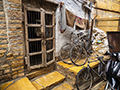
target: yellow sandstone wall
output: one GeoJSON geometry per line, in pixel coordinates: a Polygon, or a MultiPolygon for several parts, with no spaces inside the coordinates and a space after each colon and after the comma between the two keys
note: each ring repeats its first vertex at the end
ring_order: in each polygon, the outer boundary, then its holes
{"type": "MultiPolygon", "coordinates": [[[[97,10],[98,14],[97,18],[95,19],[97,19],[96,22],[96,27],[97,27],[105,31],[105,32],[108,31],[120,31],[120,13],[115,13],[101,10],[97,10]]],[[[97,2],[97,7],[107,9],[116,11],[120,12],[120,1],[118,0],[96,0],[97,2]]]]}
{"type": "Polygon", "coordinates": [[[3,0],[2,5],[3,3],[3,10],[4,10],[3,12],[5,16],[4,19],[1,20],[1,16],[0,19],[1,22],[2,20],[6,22],[5,23],[4,25],[0,23],[0,28],[3,27],[6,29],[0,29],[0,82],[2,82],[19,77],[24,76],[23,70],[24,72],[24,67],[23,50],[23,42],[22,25],[22,4],[21,0],[3,0]]]}

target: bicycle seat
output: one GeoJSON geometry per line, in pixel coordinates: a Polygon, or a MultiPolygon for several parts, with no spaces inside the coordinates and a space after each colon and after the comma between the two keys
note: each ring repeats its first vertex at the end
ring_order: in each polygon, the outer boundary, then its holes
{"type": "Polygon", "coordinates": [[[97,59],[99,60],[105,58],[102,56],[98,56],[97,59]]]}

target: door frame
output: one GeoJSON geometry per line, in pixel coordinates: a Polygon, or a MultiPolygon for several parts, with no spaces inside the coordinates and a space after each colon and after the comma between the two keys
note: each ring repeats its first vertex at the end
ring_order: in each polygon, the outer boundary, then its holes
{"type": "Polygon", "coordinates": [[[25,44],[26,52],[26,58],[27,56],[26,61],[28,71],[29,70],[42,67],[45,67],[49,65],[54,62],[55,62],[55,17],[54,13],[55,15],[54,11],[50,12],[52,11],[45,11],[44,9],[40,8],[41,9],[35,8],[24,6],[24,11],[25,23],[24,21],[25,25],[25,35],[24,33],[25,37],[25,42],[26,46],[25,44]],[[29,39],[28,36],[28,27],[31,27],[29,26],[34,27],[41,27],[41,33],[42,31],[44,35],[46,34],[45,31],[45,27],[53,27],[53,37],[49,38],[32,39],[29,39]],[[41,12],[41,24],[28,24],[27,21],[27,11],[32,11],[41,12]],[[33,41],[35,40],[40,40],[42,41],[41,48],[42,49],[41,52],[37,52],[33,53],[30,54],[29,51],[29,41],[33,41]],[[30,55],[37,55],[35,54],[37,54],[42,54],[42,63],[38,65],[30,66],[30,55]],[[52,17],[52,25],[45,25],[45,14],[50,14],[54,15],[52,17]],[[46,48],[46,41],[49,40],[53,40],[53,49],[51,49],[47,51],[46,48]],[[47,53],[52,52],[53,50],[53,60],[52,60],[48,62],[47,61],[47,53]]]}

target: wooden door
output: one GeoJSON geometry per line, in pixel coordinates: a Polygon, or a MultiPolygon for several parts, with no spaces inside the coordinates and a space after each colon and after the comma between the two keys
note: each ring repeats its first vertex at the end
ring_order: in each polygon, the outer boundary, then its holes
{"type": "Polygon", "coordinates": [[[32,69],[37,68],[43,67],[48,65],[55,61],[54,52],[54,45],[55,43],[54,36],[55,38],[54,33],[55,35],[54,26],[54,12],[48,12],[42,9],[39,9],[26,7],[24,8],[25,20],[25,35],[26,45],[26,49],[27,53],[26,51],[27,60],[28,70],[32,69]]]}

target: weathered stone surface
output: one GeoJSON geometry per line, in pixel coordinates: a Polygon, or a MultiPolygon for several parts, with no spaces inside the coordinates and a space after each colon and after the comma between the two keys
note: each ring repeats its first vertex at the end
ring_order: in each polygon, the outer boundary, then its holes
{"type": "Polygon", "coordinates": [[[11,75],[9,74],[5,75],[3,75],[0,77],[0,81],[3,80],[10,79],[11,77],[11,75]]]}
{"type": "Polygon", "coordinates": [[[9,24],[9,27],[22,27],[22,24],[9,24]]]}
{"type": "Polygon", "coordinates": [[[4,15],[4,12],[0,12],[0,15],[4,15]]]}
{"type": "Polygon", "coordinates": [[[25,74],[23,73],[19,73],[18,76],[21,77],[25,76],[25,74]]]}
{"type": "Polygon", "coordinates": [[[4,64],[6,65],[2,65],[0,68],[0,70],[3,70],[7,68],[10,68],[9,64],[4,64]]]}
{"type": "Polygon", "coordinates": [[[0,24],[0,27],[6,27],[6,24],[0,24]]]}
{"type": "Polygon", "coordinates": [[[21,5],[21,0],[8,0],[8,2],[10,2],[21,5]]]}
{"type": "Polygon", "coordinates": [[[4,55],[5,54],[0,54],[0,57],[3,57],[4,55]]]}
{"type": "Polygon", "coordinates": [[[18,73],[24,71],[24,66],[21,66],[16,68],[12,68],[12,70],[13,72],[16,72],[18,73]],[[18,72],[17,72],[18,71],[18,72]]]}
{"type": "Polygon", "coordinates": [[[0,50],[0,54],[2,54],[6,52],[6,50],[0,50]]]}
{"type": "Polygon", "coordinates": [[[8,60],[10,60],[14,59],[13,55],[12,57],[7,57],[8,60]]]}
{"type": "Polygon", "coordinates": [[[21,12],[22,11],[16,10],[8,10],[8,17],[13,18],[21,18],[22,17],[21,12]]]}
{"type": "Polygon", "coordinates": [[[7,35],[3,35],[5,36],[0,36],[0,38],[7,38],[7,35]]]}
{"type": "Polygon", "coordinates": [[[0,34],[7,34],[7,31],[5,29],[1,29],[0,32],[0,34]]]}
{"type": "Polygon", "coordinates": [[[22,23],[22,20],[9,20],[9,23],[22,23]]]}
{"type": "Polygon", "coordinates": [[[10,43],[15,43],[13,44],[17,43],[22,42],[22,40],[15,40],[10,43]]]}
{"type": "Polygon", "coordinates": [[[20,49],[14,49],[11,51],[15,52],[19,51],[23,51],[23,48],[18,48],[20,49]]]}
{"type": "Polygon", "coordinates": [[[21,60],[15,60],[11,62],[11,66],[14,68],[15,67],[24,65],[24,60],[23,59],[21,60]]]}
{"type": "Polygon", "coordinates": [[[18,56],[20,54],[18,53],[14,53],[13,56],[18,56]]]}
{"type": "Polygon", "coordinates": [[[22,32],[16,32],[12,33],[9,33],[10,36],[18,35],[22,35],[22,32]]]}
{"type": "Polygon", "coordinates": [[[11,3],[10,8],[22,9],[21,8],[21,7],[16,5],[12,5],[11,3]]]}
{"type": "Polygon", "coordinates": [[[18,56],[20,57],[16,57],[16,59],[23,59],[23,56],[18,56]]]}
{"type": "Polygon", "coordinates": [[[22,31],[22,28],[10,28],[10,31],[22,31]]]}
{"type": "Polygon", "coordinates": [[[0,17],[0,20],[5,20],[5,17],[0,17]]]}
{"type": "Polygon", "coordinates": [[[7,48],[7,44],[2,44],[1,46],[0,44],[0,48],[7,48]]]}
{"type": "Polygon", "coordinates": [[[34,78],[42,75],[50,72],[54,70],[55,70],[55,63],[52,64],[47,67],[42,68],[38,70],[34,70],[30,71],[30,73],[26,75],[29,79],[33,79],[34,78]]]}
{"type": "Polygon", "coordinates": [[[17,44],[17,47],[19,47],[23,46],[23,44],[17,44]]]}
{"type": "Polygon", "coordinates": [[[5,75],[7,73],[10,73],[10,69],[8,69],[4,71],[5,75]]]}
{"type": "Polygon", "coordinates": [[[0,40],[0,43],[7,43],[7,40],[0,40]]]}
{"type": "Polygon", "coordinates": [[[23,52],[21,52],[20,55],[23,55],[23,52]]]}

